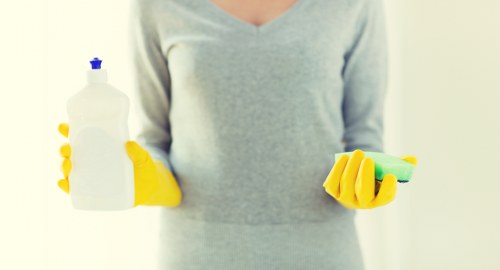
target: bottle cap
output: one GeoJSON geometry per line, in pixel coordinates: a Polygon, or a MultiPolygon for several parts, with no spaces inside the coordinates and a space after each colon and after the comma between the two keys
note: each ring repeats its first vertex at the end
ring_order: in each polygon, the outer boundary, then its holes
{"type": "Polygon", "coordinates": [[[90,61],[92,68],[93,69],[101,69],[101,64],[102,60],[101,60],[96,57],[94,57],[94,59],[90,61]]]}
{"type": "Polygon", "coordinates": [[[102,60],[96,57],[95,57],[90,61],[91,67],[92,69],[87,71],[87,79],[88,83],[106,83],[107,81],[107,73],[105,69],[101,69],[101,66],[102,60]]]}

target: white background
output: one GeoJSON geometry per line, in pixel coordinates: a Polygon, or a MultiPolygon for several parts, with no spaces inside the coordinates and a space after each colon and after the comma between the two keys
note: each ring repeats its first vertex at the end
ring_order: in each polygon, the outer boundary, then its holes
{"type": "MultiPolygon", "coordinates": [[[[425,269],[500,269],[500,235],[496,232],[500,225],[499,197],[500,181],[497,170],[500,159],[500,75],[500,19],[497,15],[500,2],[495,0],[408,0],[404,1],[386,0],[391,62],[390,73],[391,77],[386,110],[386,151],[395,155],[414,154],[420,159],[413,183],[399,186],[397,198],[390,206],[374,210],[359,211],[357,220],[368,270],[425,269]]],[[[61,176],[58,148],[65,141],[57,132],[58,123],[66,120],[65,103],[67,98],[83,87],[89,58],[98,56],[104,59],[103,65],[108,69],[110,83],[131,95],[130,60],[127,32],[128,2],[87,0],[2,1],[0,12],[1,41],[0,46],[0,177],[0,269],[124,269],[154,269],[159,255],[156,250],[157,209],[141,207],[126,212],[100,213],[76,211],[71,208],[69,197],[58,189],[56,183],[61,176]]],[[[132,107],[131,130],[136,133],[136,121],[132,107]]]]}

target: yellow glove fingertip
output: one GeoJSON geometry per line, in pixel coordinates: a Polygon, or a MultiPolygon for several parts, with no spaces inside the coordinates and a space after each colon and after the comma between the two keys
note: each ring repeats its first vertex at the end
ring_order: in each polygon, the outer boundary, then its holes
{"type": "Polygon", "coordinates": [[[71,170],[72,168],[72,164],[70,159],[69,158],[65,158],[62,163],[61,168],[61,170],[65,178],[68,178],[71,170]]]}
{"type": "Polygon", "coordinates": [[[65,158],[69,158],[71,155],[71,148],[69,144],[67,143],[65,144],[60,147],[60,151],[59,151],[61,156],[65,158]]]}
{"type": "Polygon", "coordinates": [[[138,146],[137,143],[133,141],[128,141],[125,143],[125,147],[128,155],[131,157],[139,150],[137,150],[138,146]]]}
{"type": "Polygon", "coordinates": [[[66,123],[60,123],[58,127],[58,131],[65,137],[67,138],[69,133],[69,125],[66,123]]]}
{"type": "Polygon", "coordinates": [[[353,151],[352,155],[361,155],[361,157],[364,157],[364,151],[360,149],[357,149],[353,151]]]}
{"type": "Polygon", "coordinates": [[[410,163],[414,165],[417,165],[418,162],[416,157],[414,156],[404,156],[406,157],[402,157],[401,159],[410,163]]]}
{"type": "Polygon", "coordinates": [[[383,180],[381,184],[380,185],[380,189],[373,203],[373,206],[376,207],[385,205],[391,202],[395,199],[395,196],[397,188],[397,180],[396,176],[391,174],[386,174],[388,175],[385,175],[383,180]]]}
{"type": "Polygon", "coordinates": [[[126,150],[128,155],[132,161],[135,165],[146,163],[151,160],[151,158],[149,152],[139,145],[137,142],[133,141],[127,141],[125,145],[126,150]]]}
{"type": "Polygon", "coordinates": [[[138,148],[138,146],[137,142],[133,141],[127,141],[125,144],[126,148],[130,150],[132,150],[136,148],[137,146],[138,148]]]}
{"type": "Polygon", "coordinates": [[[58,185],[60,189],[69,194],[69,181],[67,179],[63,179],[58,181],[58,185]]]}

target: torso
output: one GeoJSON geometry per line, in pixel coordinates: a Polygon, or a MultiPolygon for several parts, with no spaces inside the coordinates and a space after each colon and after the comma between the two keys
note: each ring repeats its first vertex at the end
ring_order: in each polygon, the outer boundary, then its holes
{"type": "MultiPolygon", "coordinates": [[[[162,269],[343,269],[362,270],[362,257],[358,246],[352,211],[342,207],[324,191],[322,185],[332,166],[334,154],[344,150],[342,139],[344,128],[342,117],[344,83],[342,75],[346,53],[356,39],[357,27],[363,4],[370,0],[238,0],[238,7],[229,0],[137,0],[144,4],[145,13],[155,25],[163,58],[167,62],[170,82],[168,112],[169,131],[172,137],[168,158],[183,193],[183,201],[179,207],[162,209],[161,243],[162,269]]],[[[166,116],[159,114],[167,104],[159,101],[156,92],[150,94],[148,111],[155,114],[157,122],[163,122],[166,116]]]]}

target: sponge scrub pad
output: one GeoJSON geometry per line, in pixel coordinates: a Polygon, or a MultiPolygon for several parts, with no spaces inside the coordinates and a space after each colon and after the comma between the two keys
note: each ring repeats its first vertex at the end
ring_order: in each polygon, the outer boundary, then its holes
{"type": "MultiPolygon", "coordinates": [[[[393,156],[382,153],[376,152],[364,152],[365,156],[372,158],[375,164],[375,179],[381,182],[386,174],[394,174],[400,183],[406,183],[410,181],[412,176],[415,165],[398,157],[393,156]]],[[[335,156],[335,160],[337,160],[343,155],[347,155],[351,156],[352,152],[336,153],[335,156]]]]}

